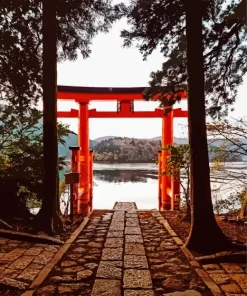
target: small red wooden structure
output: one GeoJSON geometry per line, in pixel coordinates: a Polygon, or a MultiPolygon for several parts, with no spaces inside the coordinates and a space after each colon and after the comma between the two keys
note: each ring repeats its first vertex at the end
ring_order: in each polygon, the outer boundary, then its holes
{"type": "MultiPolygon", "coordinates": [[[[169,144],[173,146],[173,118],[180,117],[187,117],[187,112],[180,109],[173,109],[169,107],[162,109],[158,108],[153,111],[134,111],[134,101],[139,101],[144,100],[142,94],[145,89],[144,87],[128,88],[111,88],[58,86],[57,98],[60,100],[71,100],[79,103],[79,110],[73,109],[69,111],[58,111],[58,118],[79,118],[78,144],[80,150],[72,151],[72,155],[73,171],[77,170],[80,174],[80,181],[78,191],[74,192],[76,203],[75,210],[77,214],[91,212],[92,206],[93,170],[92,171],[93,157],[93,153],[89,149],[89,118],[162,118],[162,148],[169,144]],[[89,110],[88,105],[90,101],[117,101],[117,110],[107,112],[94,109],[89,110]]],[[[158,180],[159,186],[159,209],[174,209],[174,200],[177,199],[180,193],[180,183],[168,176],[161,176],[162,171],[166,170],[166,159],[169,153],[163,149],[159,154],[159,176],[158,180]]],[[[187,96],[186,92],[179,92],[178,95],[185,100],[187,96]]]]}

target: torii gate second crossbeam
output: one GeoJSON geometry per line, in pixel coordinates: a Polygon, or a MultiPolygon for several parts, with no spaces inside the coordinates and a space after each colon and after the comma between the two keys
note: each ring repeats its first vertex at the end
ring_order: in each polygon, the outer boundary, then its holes
{"type": "MultiPolygon", "coordinates": [[[[79,104],[79,110],[75,109],[68,111],[58,111],[58,118],[79,118],[78,144],[79,148],[72,151],[72,158],[71,160],[74,164],[74,172],[77,171],[80,173],[80,178],[79,191],[75,186],[75,194],[76,204],[74,208],[77,214],[90,212],[92,209],[92,189],[93,183],[92,172],[93,155],[89,148],[89,118],[162,118],[162,148],[169,144],[173,146],[173,118],[180,117],[187,117],[187,112],[180,109],[172,109],[171,107],[162,109],[158,108],[153,111],[134,111],[134,100],[144,100],[142,93],[145,88],[102,88],[58,86],[58,99],[67,100],[73,100],[79,104]],[[88,105],[90,101],[113,101],[117,101],[117,111],[98,111],[95,109],[88,110],[88,105]]],[[[161,150],[158,155],[159,163],[159,176],[158,180],[159,186],[159,209],[174,209],[176,196],[179,198],[180,190],[180,182],[168,176],[161,175],[166,169],[166,160],[169,155],[166,150],[161,150]]],[[[186,99],[186,92],[181,92],[177,94],[181,99],[186,99]]]]}

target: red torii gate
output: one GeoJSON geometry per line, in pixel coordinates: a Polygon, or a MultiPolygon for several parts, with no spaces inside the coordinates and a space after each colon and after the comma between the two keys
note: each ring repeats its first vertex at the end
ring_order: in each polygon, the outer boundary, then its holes
{"type": "MultiPolygon", "coordinates": [[[[58,111],[56,115],[60,118],[79,118],[78,145],[78,149],[72,150],[72,171],[80,173],[80,179],[79,188],[75,187],[74,192],[76,203],[74,208],[76,213],[89,212],[92,208],[92,179],[93,169],[92,171],[93,155],[89,148],[89,118],[162,118],[162,148],[169,144],[173,146],[173,118],[178,117],[187,117],[188,112],[180,109],[173,109],[169,107],[162,109],[157,108],[153,111],[134,111],[134,101],[143,101],[143,92],[146,88],[142,87],[128,88],[86,87],[58,86],[57,98],[60,100],[73,100],[79,104],[79,110],[73,109],[69,111],[58,111]],[[88,110],[88,105],[90,101],[117,101],[117,111],[98,111],[95,109],[88,110]]],[[[161,172],[166,170],[166,159],[168,156],[168,152],[163,150],[158,153],[159,165],[159,176],[158,180],[159,186],[159,209],[174,209],[174,205],[175,197],[180,195],[180,183],[168,176],[161,176],[161,172]]],[[[176,94],[182,99],[186,99],[187,95],[185,90],[176,94]]]]}

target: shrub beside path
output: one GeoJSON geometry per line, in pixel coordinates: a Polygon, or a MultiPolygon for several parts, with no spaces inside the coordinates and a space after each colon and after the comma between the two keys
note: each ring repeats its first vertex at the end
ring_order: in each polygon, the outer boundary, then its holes
{"type": "Polygon", "coordinates": [[[95,210],[85,220],[72,236],[62,247],[53,245],[34,244],[0,240],[0,284],[17,288],[14,295],[30,296],[34,295],[62,295],[151,296],[161,295],[170,296],[193,296],[208,295],[244,296],[247,292],[247,281],[246,266],[241,266],[234,263],[214,264],[208,264],[200,265],[186,248],[182,247],[183,243],[162,216],[159,211],[137,210],[135,203],[125,203],[117,202],[112,210],[95,210]]]}

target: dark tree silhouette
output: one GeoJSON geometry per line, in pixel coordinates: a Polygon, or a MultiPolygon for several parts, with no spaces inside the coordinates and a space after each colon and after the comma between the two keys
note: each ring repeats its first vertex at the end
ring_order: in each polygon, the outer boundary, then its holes
{"type": "Polygon", "coordinates": [[[43,138],[44,160],[44,180],[43,185],[44,195],[41,209],[36,218],[36,226],[41,228],[46,232],[50,234],[58,233],[64,228],[60,216],[58,198],[58,184],[57,180],[58,176],[58,146],[57,123],[57,41],[57,32],[56,19],[57,5],[56,1],[43,0],[43,138]]]}
{"type": "Polygon", "coordinates": [[[205,104],[208,104],[208,113],[215,117],[219,112],[223,115],[227,113],[228,105],[234,102],[237,92],[237,87],[242,81],[242,77],[246,71],[246,48],[244,44],[246,37],[246,33],[241,22],[234,16],[229,22],[229,16],[236,4],[232,3],[222,10],[222,5],[227,1],[221,0],[204,0],[192,1],[188,0],[166,1],[150,1],[138,0],[132,2],[127,15],[131,28],[122,32],[125,46],[130,46],[134,40],[141,41],[137,44],[145,59],[155,48],[159,47],[168,59],[163,65],[162,70],[152,74],[151,88],[144,93],[147,99],[155,94],[159,94],[158,98],[164,106],[172,105],[179,99],[174,96],[168,98],[166,94],[175,94],[178,90],[188,88],[189,134],[189,138],[191,153],[191,198],[192,222],[190,235],[186,245],[192,250],[202,253],[209,253],[225,249],[230,246],[228,238],[222,232],[215,220],[211,197],[206,130],[206,113],[205,104]],[[205,101],[205,92],[208,97],[205,101]],[[204,70],[206,74],[206,80],[204,76],[204,70]]]}

